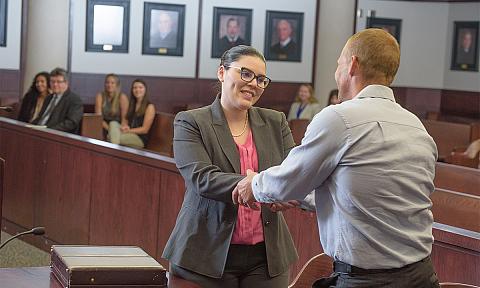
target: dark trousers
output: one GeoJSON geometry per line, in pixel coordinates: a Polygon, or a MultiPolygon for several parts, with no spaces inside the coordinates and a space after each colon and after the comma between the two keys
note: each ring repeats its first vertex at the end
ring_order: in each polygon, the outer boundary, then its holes
{"type": "Polygon", "coordinates": [[[284,288],[288,287],[288,270],[275,277],[269,277],[268,272],[266,253],[264,242],[254,245],[231,245],[228,254],[224,273],[220,279],[213,278],[203,275],[194,272],[175,265],[171,264],[170,272],[177,276],[195,283],[202,287],[215,288],[237,288],[284,288]]]}
{"type": "Polygon", "coordinates": [[[382,287],[397,288],[440,288],[437,276],[434,270],[430,257],[428,257],[420,261],[400,268],[390,269],[367,270],[361,269],[339,262],[340,265],[335,266],[335,272],[329,277],[321,279],[314,283],[313,288],[335,287],[338,288],[378,288],[382,287]],[[345,269],[346,265],[348,269],[345,269]]]}

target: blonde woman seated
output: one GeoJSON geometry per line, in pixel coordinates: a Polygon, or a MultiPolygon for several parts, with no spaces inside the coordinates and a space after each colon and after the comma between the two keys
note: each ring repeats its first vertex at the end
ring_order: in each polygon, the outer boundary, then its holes
{"type": "Polygon", "coordinates": [[[320,105],[319,105],[317,100],[314,96],[314,92],[313,87],[309,84],[302,84],[299,88],[295,101],[291,106],[288,117],[288,121],[295,119],[305,119],[310,121],[321,109],[320,105]]]}
{"type": "Polygon", "coordinates": [[[104,87],[104,91],[97,94],[96,96],[95,109],[95,113],[103,115],[103,123],[104,135],[107,135],[110,121],[115,121],[124,125],[127,125],[127,121],[126,117],[128,109],[128,97],[123,93],[121,93],[121,89],[120,80],[118,76],[114,74],[109,74],[105,76],[104,87]]]}
{"type": "Polygon", "coordinates": [[[120,125],[120,123],[116,121],[111,121],[109,124],[109,128],[110,142],[136,148],[144,148],[147,144],[149,136],[149,132],[155,116],[155,108],[148,98],[146,83],[142,79],[137,79],[133,81],[131,89],[131,94],[127,116],[128,120],[128,125],[120,125]]]}

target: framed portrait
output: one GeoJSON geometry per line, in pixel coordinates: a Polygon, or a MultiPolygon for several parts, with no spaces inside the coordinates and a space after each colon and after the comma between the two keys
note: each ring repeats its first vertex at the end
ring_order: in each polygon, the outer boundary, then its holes
{"type": "Polygon", "coordinates": [[[372,17],[368,17],[367,20],[366,28],[377,28],[382,29],[389,33],[396,38],[397,41],[400,45],[401,26],[402,20],[400,19],[380,18],[372,17]]]}
{"type": "Polygon", "coordinates": [[[7,0],[0,0],[0,46],[5,47],[6,45],[7,24],[7,0]]]}
{"type": "Polygon", "coordinates": [[[87,3],[86,40],[86,52],[105,52],[128,53],[128,48],[130,4],[130,0],[88,0],[87,3]]]}
{"type": "Polygon", "coordinates": [[[264,55],[267,60],[284,61],[301,62],[302,54],[302,47],[303,25],[304,13],[283,12],[273,11],[266,11],[266,22],[265,45],[264,55]]]}
{"type": "Polygon", "coordinates": [[[144,54],[176,56],[183,56],[184,36],[185,14],[185,5],[144,2],[144,9],[143,38],[142,53],[144,54]]]}
{"type": "Polygon", "coordinates": [[[454,36],[452,46],[452,59],[451,70],[472,71],[478,71],[478,49],[479,43],[478,39],[479,29],[479,22],[460,22],[454,21],[454,36]]]}
{"type": "Polygon", "coordinates": [[[225,8],[213,7],[213,29],[211,58],[220,58],[225,51],[237,45],[251,45],[251,41],[252,9],[243,9],[225,8]]]}

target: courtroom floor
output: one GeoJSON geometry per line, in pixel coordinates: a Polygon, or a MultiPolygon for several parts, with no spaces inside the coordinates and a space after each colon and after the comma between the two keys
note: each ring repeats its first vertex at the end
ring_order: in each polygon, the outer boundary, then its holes
{"type": "MultiPolygon", "coordinates": [[[[25,242],[18,239],[15,239],[10,242],[4,247],[0,251],[0,268],[13,267],[25,267],[48,266],[50,263],[50,257],[49,253],[47,253],[25,242]]],[[[2,231],[1,234],[1,243],[3,243],[12,236],[2,231]]]]}

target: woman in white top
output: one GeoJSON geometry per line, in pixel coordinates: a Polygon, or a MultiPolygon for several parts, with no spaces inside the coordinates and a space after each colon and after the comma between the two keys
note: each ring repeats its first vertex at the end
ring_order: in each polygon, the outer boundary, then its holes
{"type": "Polygon", "coordinates": [[[295,101],[291,106],[288,117],[288,121],[295,119],[305,119],[311,121],[315,114],[319,112],[321,108],[317,100],[314,96],[314,92],[313,87],[309,84],[301,84],[298,91],[296,96],[295,101]]]}

